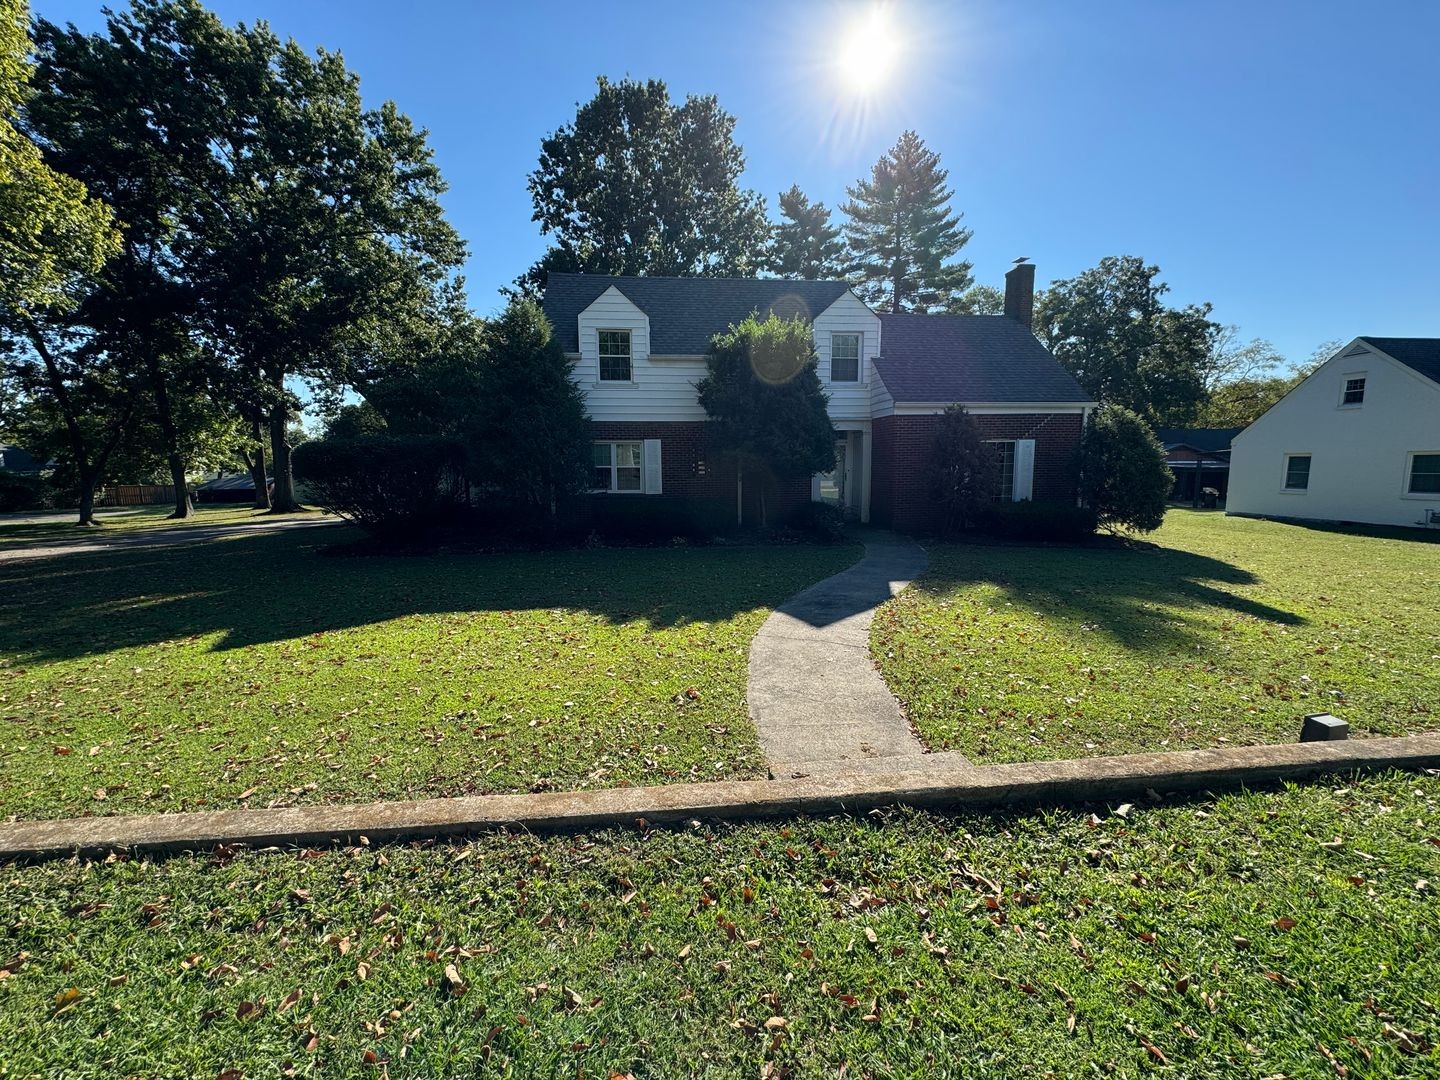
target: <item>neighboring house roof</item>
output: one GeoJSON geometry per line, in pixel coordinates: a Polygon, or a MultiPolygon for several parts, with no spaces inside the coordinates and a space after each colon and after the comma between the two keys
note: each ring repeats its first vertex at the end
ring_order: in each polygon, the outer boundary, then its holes
{"type": "Polygon", "coordinates": [[[196,491],[245,490],[253,491],[255,485],[252,477],[247,474],[234,474],[214,479],[199,485],[196,491]]]}
{"type": "Polygon", "coordinates": [[[1204,453],[1215,453],[1229,450],[1234,437],[1245,429],[1242,427],[1216,429],[1210,428],[1187,429],[1165,428],[1157,429],[1156,436],[1167,451],[1179,447],[1185,447],[1204,453]]]}
{"type": "Polygon", "coordinates": [[[46,463],[44,463],[22,448],[17,446],[0,444],[0,468],[13,473],[39,473],[46,463]]]}
{"type": "Polygon", "coordinates": [[[881,313],[882,353],[874,362],[887,391],[896,402],[948,403],[953,402],[1000,403],[1008,402],[1085,403],[1091,400],[1071,374],[1064,369],[1030,331],[1014,319],[1003,315],[934,315],[881,313]]]}
{"type": "Polygon", "coordinates": [[[1360,339],[1434,382],[1440,385],[1440,338],[1418,338],[1368,337],[1360,339]]]}
{"type": "Polygon", "coordinates": [[[564,351],[578,353],[578,316],[609,288],[613,286],[650,318],[650,352],[655,355],[703,355],[708,352],[711,338],[756,311],[764,315],[772,311],[784,317],[801,316],[809,321],[832,305],[849,288],[845,282],[772,279],[635,277],[551,272],[547,282],[543,308],[564,351]]]}

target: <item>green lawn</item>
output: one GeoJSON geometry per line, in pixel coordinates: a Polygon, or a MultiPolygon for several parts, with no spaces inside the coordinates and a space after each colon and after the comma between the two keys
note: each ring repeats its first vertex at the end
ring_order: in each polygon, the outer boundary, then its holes
{"type": "Polygon", "coordinates": [[[1173,509],[1148,548],[945,545],[930,550],[931,566],[921,583],[880,610],[872,629],[872,650],[885,677],[928,746],[960,751],[979,763],[993,763],[1154,750],[1294,741],[1304,714],[1329,711],[1349,721],[1356,735],[1394,735],[1440,730],[1440,539],[1430,534],[1369,536],[1173,509]]]}
{"type": "MultiPolygon", "coordinates": [[[[83,541],[114,534],[161,528],[182,528],[197,525],[239,524],[275,520],[264,511],[257,512],[250,505],[214,504],[198,504],[192,517],[181,521],[169,520],[173,505],[126,508],[102,508],[97,511],[98,526],[92,529],[82,529],[75,526],[75,511],[68,511],[66,519],[35,522],[25,520],[36,516],[28,513],[0,514],[0,546],[31,544],[44,541],[83,541]]],[[[285,519],[320,516],[320,511],[306,511],[295,515],[285,515],[285,519]]]]}
{"type": "Polygon", "coordinates": [[[473,842],[0,868],[0,1076],[586,1076],[908,1076],[1433,1077],[1440,1073],[1440,778],[1394,775],[1193,803],[964,819],[922,814],[552,838],[492,835],[473,842]]]}
{"type": "Polygon", "coordinates": [[[250,532],[178,547],[121,549],[0,562],[0,817],[161,811],[557,788],[578,788],[759,775],[763,761],[744,703],[748,642],[770,608],[807,584],[841,570],[859,555],[855,547],[768,546],[581,550],[532,554],[375,557],[326,556],[319,549],[353,535],[339,529],[250,532]]]}

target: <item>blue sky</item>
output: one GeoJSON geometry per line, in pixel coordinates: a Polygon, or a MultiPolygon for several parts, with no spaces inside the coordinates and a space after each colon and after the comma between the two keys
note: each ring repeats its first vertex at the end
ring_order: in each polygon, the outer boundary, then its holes
{"type": "MultiPolygon", "coordinates": [[[[898,2],[890,19],[901,42],[894,72],[868,99],[856,96],[834,62],[848,27],[866,5],[839,2],[487,4],[414,0],[211,0],[227,22],[268,20],[280,35],[342,51],[371,103],[390,98],[427,129],[450,190],[444,202],[471,249],[467,273],[475,308],[494,309],[497,292],[544,251],[524,185],[542,137],[570,119],[599,75],[663,78],[676,96],[713,92],[738,120],[737,137],[747,153],[746,184],[774,200],[792,181],[833,207],[905,127],[913,127],[940,153],[974,238],[966,249],[980,281],[998,283],[1013,257],[1035,260],[1040,282],[1077,273],[1108,254],[1137,254],[1159,264],[1177,302],[1211,300],[1217,317],[1303,361],[1322,340],[1366,334],[1440,336],[1440,63],[1440,3],[1232,3],[898,2]]],[[[32,0],[37,14],[95,29],[100,19],[97,0],[32,0]]]]}

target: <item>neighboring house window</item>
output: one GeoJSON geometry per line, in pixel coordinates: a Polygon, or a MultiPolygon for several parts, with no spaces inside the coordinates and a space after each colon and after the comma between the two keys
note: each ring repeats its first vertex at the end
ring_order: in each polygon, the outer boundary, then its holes
{"type": "Polygon", "coordinates": [[[1416,454],[1411,455],[1408,493],[1424,495],[1433,494],[1440,495],[1440,453],[1416,454]]]}
{"type": "Polygon", "coordinates": [[[1285,461],[1285,472],[1284,489],[1288,491],[1307,491],[1311,462],[1311,455],[1305,455],[1287,455],[1285,461]]]}
{"type": "Polygon", "coordinates": [[[855,383],[859,381],[861,343],[862,334],[858,333],[833,333],[831,344],[831,382],[844,382],[855,383]]]}
{"type": "Polygon", "coordinates": [[[631,332],[627,330],[599,330],[598,335],[599,365],[599,381],[613,381],[626,382],[631,381],[632,373],[631,332]]]}
{"type": "Polygon", "coordinates": [[[1016,457],[1016,444],[1014,440],[993,442],[999,461],[998,478],[994,499],[1003,502],[1014,501],[1016,457]]]}
{"type": "Polygon", "coordinates": [[[1366,378],[1362,376],[1347,376],[1344,381],[1341,406],[1357,406],[1363,404],[1365,394],[1366,378]]]}
{"type": "Polygon", "coordinates": [[[638,441],[598,442],[593,445],[593,490],[606,492],[639,492],[643,491],[642,466],[642,443],[638,441]]]}

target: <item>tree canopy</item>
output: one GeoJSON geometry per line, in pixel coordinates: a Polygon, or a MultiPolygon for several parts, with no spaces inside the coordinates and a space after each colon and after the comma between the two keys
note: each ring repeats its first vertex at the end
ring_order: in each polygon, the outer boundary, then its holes
{"type": "Polygon", "coordinates": [[[576,118],[542,141],[540,159],[528,182],[536,221],[554,246],[517,284],[531,291],[540,289],[552,269],[616,274],[748,276],[764,266],[769,227],[763,197],[738,185],[746,159],[733,137],[735,118],[721,109],[715,96],[690,96],[676,105],[664,81],[624,79],[615,83],[601,76],[594,98],[578,107],[576,118]]]}
{"type": "Polygon", "coordinates": [[[772,231],[768,270],[782,277],[814,280],[842,278],[847,270],[846,251],[840,227],[831,224],[831,211],[823,203],[810,201],[797,184],[779,195],[778,205],[782,220],[772,231]]]}
{"type": "Polygon", "coordinates": [[[906,131],[892,148],[873,166],[871,176],[848,187],[849,200],[842,208],[847,217],[844,231],[860,293],[871,305],[888,307],[892,311],[929,312],[946,308],[957,294],[963,293],[971,284],[971,263],[953,260],[971,237],[971,231],[960,224],[960,217],[949,207],[954,194],[938,158],[913,131],[906,131]]]}
{"type": "Polygon", "coordinates": [[[1086,391],[1100,401],[1124,406],[1158,426],[1185,426],[1193,422],[1205,395],[1205,374],[1217,325],[1209,319],[1210,304],[1167,307],[1162,299],[1169,286],[1158,280],[1159,268],[1135,256],[1111,257],[1073,278],[1055,281],[1036,302],[1035,332],[1086,391]]]}
{"type": "Polygon", "coordinates": [[[32,68],[29,62],[28,6],[25,0],[0,0],[0,304],[23,312],[39,307],[62,307],[74,302],[70,290],[76,276],[96,273],[118,249],[119,239],[110,207],[91,196],[83,183],[48,166],[37,146],[16,126],[19,111],[28,94],[32,68]]]}

